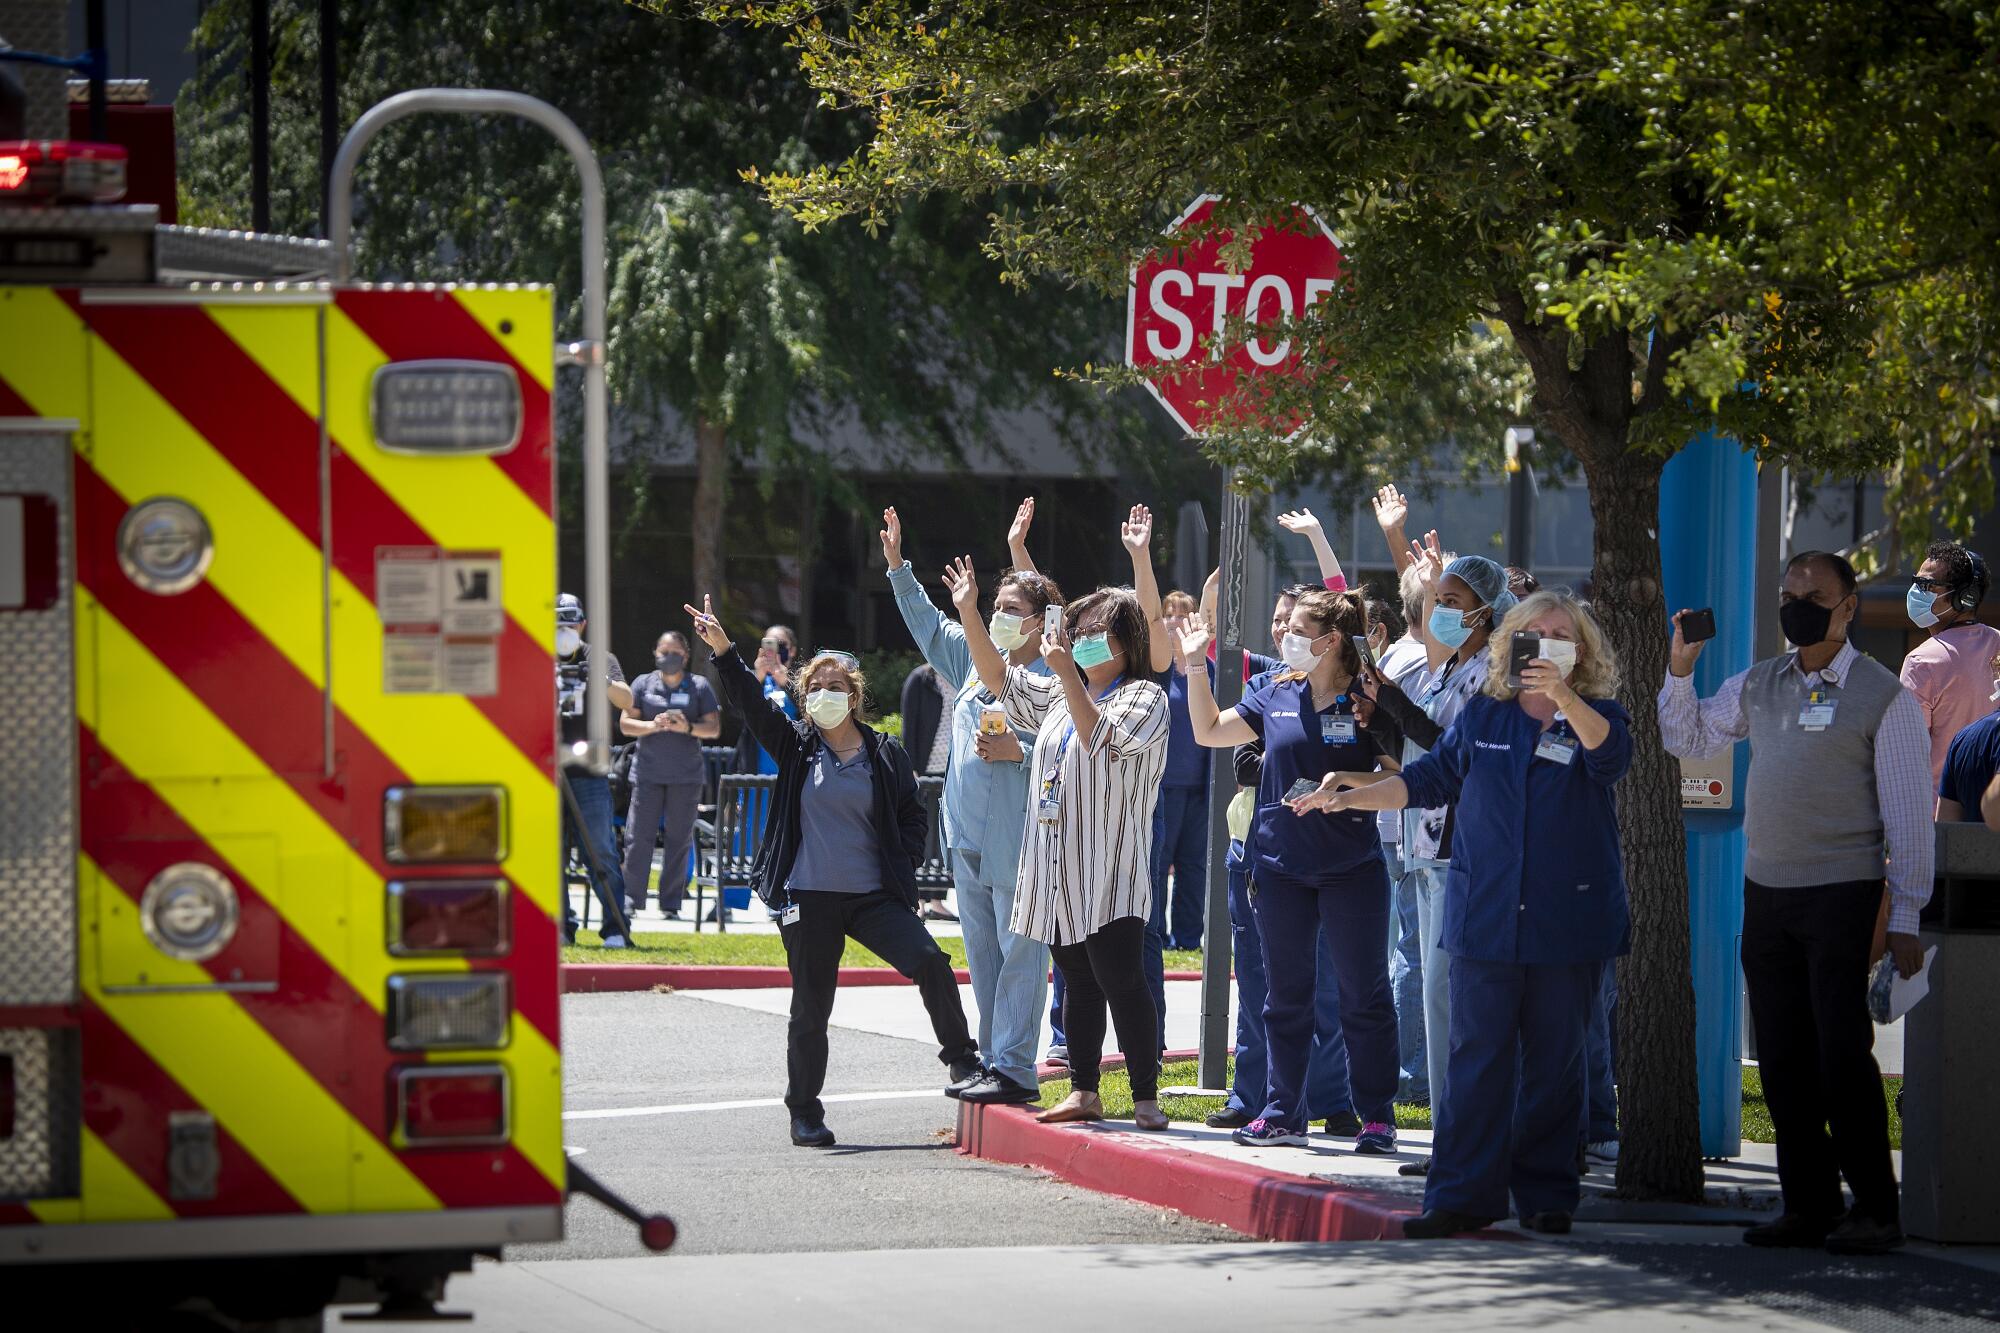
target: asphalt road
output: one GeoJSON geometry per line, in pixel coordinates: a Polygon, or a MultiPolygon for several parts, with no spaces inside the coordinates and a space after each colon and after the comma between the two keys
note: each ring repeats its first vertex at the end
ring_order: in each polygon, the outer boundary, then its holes
{"type": "MultiPolygon", "coordinates": [[[[687,994],[634,993],[565,996],[563,1018],[568,1113],[637,1108],[683,1108],[768,1099],[770,1105],[568,1120],[565,1142],[582,1164],[637,1206],[673,1215],[681,1231],[674,1255],[990,1246],[1235,1240],[1235,1234],[1170,1212],[1085,1191],[1029,1170],[962,1158],[948,1146],[954,1105],[940,1095],[828,1103],[828,1121],[840,1144],[829,1151],[793,1147],[781,1098],[785,1080],[785,1019],[687,994]]],[[[834,1029],[827,1092],[833,1095],[938,1092],[946,1079],[934,1046],[869,1033],[834,1029]]],[[[574,1200],[568,1210],[568,1238],[562,1244],[509,1250],[519,1260],[564,1260],[645,1254],[630,1225],[589,1200],[574,1200]]]]}

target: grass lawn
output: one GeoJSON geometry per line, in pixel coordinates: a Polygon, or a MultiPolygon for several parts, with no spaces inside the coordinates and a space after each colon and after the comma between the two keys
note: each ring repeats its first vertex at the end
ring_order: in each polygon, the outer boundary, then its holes
{"type": "MultiPolygon", "coordinates": [[[[1743,1068],[1742,1138],[1748,1142],[1771,1143],[1775,1138],[1756,1067],[1743,1068]]],[[[1123,1068],[1105,1069],[1100,1076],[1100,1093],[1107,1117],[1113,1119],[1130,1118],[1133,1106],[1129,1077],[1123,1068]]],[[[1222,1105],[1216,1098],[1166,1097],[1161,1100],[1162,1110],[1174,1120],[1199,1122],[1222,1105]]],[[[1161,1086],[1191,1086],[1198,1082],[1195,1061],[1170,1062],[1162,1069],[1161,1086]]],[[[1903,1080],[1893,1077],[1884,1079],[1885,1096],[1889,1104],[1889,1129],[1892,1149],[1901,1149],[1901,1123],[1893,1102],[1903,1080]]],[[[1431,1121],[1429,1107],[1396,1106],[1397,1126],[1404,1129],[1430,1129],[1431,1121]]],[[[1067,1079],[1043,1081],[1039,1106],[1054,1106],[1070,1093],[1071,1085],[1067,1079]]]]}
{"type": "MultiPolygon", "coordinates": [[[[786,958],[782,939],[775,934],[635,932],[632,949],[604,950],[598,931],[580,930],[575,944],[561,948],[561,960],[567,963],[745,965],[785,966],[786,958]]],[[[859,944],[849,940],[841,965],[848,967],[886,968],[890,965],[859,944]]],[[[1200,970],[1200,952],[1169,950],[1166,955],[1167,970],[1200,970]]],[[[958,969],[966,967],[963,939],[953,936],[941,936],[936,939],[958,969]]]]}

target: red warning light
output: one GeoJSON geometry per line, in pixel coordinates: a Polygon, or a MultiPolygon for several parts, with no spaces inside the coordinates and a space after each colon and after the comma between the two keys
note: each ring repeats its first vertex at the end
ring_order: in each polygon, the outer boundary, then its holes
{"type": "Polygon", "coordinates": [[[1710,795],[1718,797],[1723,794],[1723,786],[1718,780],[1711,780],[1708,784],[1708,791],[1710,795]]]}

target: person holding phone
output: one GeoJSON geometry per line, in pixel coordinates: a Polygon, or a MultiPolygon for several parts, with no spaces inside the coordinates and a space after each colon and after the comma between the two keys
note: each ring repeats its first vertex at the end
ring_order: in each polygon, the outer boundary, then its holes
{"type": "Polygon", "coordinates": [[[661,910],[670,919],[678,919],[688,876],[697,807],[706,775],[700,743],[720,735],[720,707],[709,681],[688,671],[688,641],[678,630],[662,632],[655,644],[654,669],[631,683],[632,703],[619,717],[620,732],[637,740],[626,826],[627,846],[623,869],[624,896],[634,912],[645,905],[656,836],[665,848],[658,893],[661,910]]]}
{"type": "MultiPolygon", "coordinates": [[[[764,698],[796,722],[800,716],[791,691],[791,666],[797,653],[796,634],[786,625],[772,624],[765,629],[751,664],[764,698]]],[[[776,758],[762,748],[754,735],[746,729],[739,743],[734,762],[735,771],[774,774],[780,770],[776,758]]]]}
{"type": "Polygon", "coordinates": [[[1128,1063],[1138,1128],[1152,1130],[1168,1127],[1157,1101],[1159,1028],[1143,965],[1145,929],[1151,905],[1150,838],[1132,831],[1150,829],[1164,769],[1169,717],[1165,693],[1150,677],[1148,618],[1132,588],[1101,588],[1061,609],[1059,621],[1046,627],[1039,650],[1051,673],[1043,676],[1006,662],[978,614],[977,582],[970,558],[960,558],[944,574],[980,681],[1006,706],[1008,723],[1037,732],[1012,930],[1049,945],[1066,979],[1065,1023],[1073,1092],[1038,1118],[1048,1123],[1103,1119],[1098,1087],[1108,1007],[1128,1063]]]}
{"type": "MultiPolygon", "coordinates": [[[[947,687],[948,701],[938,727],[949,736],[941,819],[952,870],[978,1024],[981,1067],[970,1081],[947,1088],[947,1094],[976,1103],[1024,1103],[1037,1100],[1039,1085],[1035,1055],[1050,963],[1047,945],[1012,929],[1020,859],[1034,764],[1034,733],[1008,725],[1004,710],[974,670],[964,629],[932,603],[904,555],[904,528],[896,508],[884,509],[879,537],[897,607],[925,660],[947,687]]],[[[1064,601],[1059,587],[1034,569],[1003,572],[994,587],[988,633],[1011,667],[1046,676],[1041,653],[1043,613],[1064,601]]]]}
{"type": "Polygon", "coordinates": [[[1405,1223],[1406,1236],[1439,1237],[1479,1229],[1507,1215],[1510,1192],[1524,1227],[1567,1233],[1581,1193],[1575,1158],[1584,1104],[1585,1030],[1606,961],[1629,950],[1630,922],[1613,789],[1630,765],[1630,717],[1616,699],[1618,663],[1600,627],[1572,597],[1547,591],[1528,596],[1501,621],[1500,634],[1533,633],[1541,650],[1510,686],[1505,658],[1492,659],[1482,685],[1430,752],[1407,764],[1400,775],[1336,771],[1294,806],[1302,819],[1411,806],[1456,805],[1458,817],[1443,919],[1443,947],[1450,955],[1452,1038],[1441,1098],[1433,1089],[1434,1141],[1422,1215],[1405,1223]]]}
{"type": "Polygon", "coordinates": [[[910,760],[898,742],[864,723],[865,681],[857,659],[850,653],[821,649],[798,674],[796,689],[809,720],[797,723],[763,696],[762,683],[736,650],[706,595],[701,611],[686,605],[697,633],[712,651],[722,687],[779,767],[768,829],[752,867],[756,893],[778,918],[792,980],[785,1100],[795,1146],[833,1147],[821,1099],[828,1057],[827,1029],[846,941],[853,937],[918,986],[953,1084],[979,1070],[978,1053],[965,1019],[951,962],[920,921],[915,871],[924,857],[929,825],[910,760]]]}
{"type": "Polygon", "coordinates": [[[1885,881],[1890,901],[1885,944],[1904,978],[1922,968],[1918,918],[1932,891],[1935,804],[1929,789],[1931,746],[1919,700],[1890,670],[1857,650],[1847,637],[1860,609],[1855,570],[1837,552],[1809,551],[1791,557],[1780,589],[1779,622],[1792,651],[1760,661],[1724,681],[1709,699],[1696,696],[1691,677],[1703,647],[1686,639],[1685,612],[1676,615],[1667,674],[1656,700],[1663,746],[1678,758],[1704,758],[1746,738],[1752,743],[1744,788],[1746,861],[1741,959],[1762,1075],[1777,1138],[1783,1215],[1745,1232],[1745,1242],[1762,1247],[1820,1247],[1847,1254],[1879,1254],[1901,1246],[1900,1201],[1865,995],[1874,934],[1885,881]],[[1843,1208],[1843,1176],[1855,1202],[1843,1208]]]}
{"type": "MultiPolygon", "coordinates": [[[[1304,1086],[1312,1042],[1318,939],[1322,931],[1333,958],[1351,1090],[1363,1126],[1354,1143],[1357,1154],[1388,1155],[1396,1150],[1393,1102],[1400,1077],[1397,1025],[1384,942],[1388,932],[1389,888],[1376,822],[1367,814],[1301,823],[1287,806],[1334,771],[1372,769],[1383,754],[1359,715],[1352,685],[1359,663],[1351,636],[1366,634],[1364,605],[1358,594],[1313,590],[1298,598],[1281,650],[1287,669],[1227,711],[1219,710],[1204,671],[1189,671],[1189,712],[1196,741],[1221,749],[1260,739],[1265,747],[1249,846],[1254,848],[1255,911],[1268,989],[1264,1012],[1270,1097],[1260,1116],[1232,1136],[1248,1146],[1308,1145],[1304,1086]]],[[[1182,635],[1181,654],[1190,664],[1203,662],[1212,636],[1199,620],[1182,635]]]]}

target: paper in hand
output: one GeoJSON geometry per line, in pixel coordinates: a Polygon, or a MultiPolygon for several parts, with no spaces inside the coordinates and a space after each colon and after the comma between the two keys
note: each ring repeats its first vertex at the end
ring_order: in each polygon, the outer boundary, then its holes
{"type": "Polygon", "coordinates": [[[1895,975],[1890,985],[1888,1022],[1894,1022],[1902,1017],[1928,994],[1930,985],[1931,965],[1937,952],[1937,945],[1925,950],[1919,971],[1907,979],[1895,975]]]}

